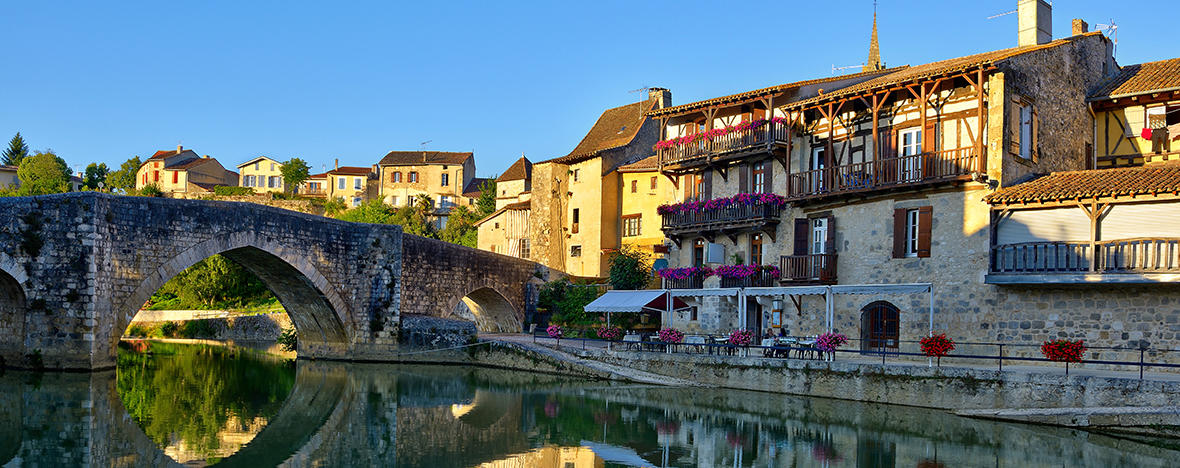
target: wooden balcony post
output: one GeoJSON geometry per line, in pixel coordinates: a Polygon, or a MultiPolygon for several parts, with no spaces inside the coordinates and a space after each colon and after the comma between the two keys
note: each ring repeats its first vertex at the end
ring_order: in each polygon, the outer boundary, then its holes
{"type": "Polygon", "coordinates": [[[977,72],[976,80],[977,96],[977,128],[975,134],[975,156],[977,159],[978,172],[985,174],[987,169],[986,159],[983,153],[984,144],[983,140],[984,118],[984,95],[983,84],[984,74],[982,66],[977,72]]]}

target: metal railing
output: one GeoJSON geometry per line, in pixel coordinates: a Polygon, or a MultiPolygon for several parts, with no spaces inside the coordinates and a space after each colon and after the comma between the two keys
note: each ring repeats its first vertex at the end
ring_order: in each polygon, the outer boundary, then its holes
{"type": "Polygon", "coordinates": [[[766,222],[779,222],[783,207],[778,205],[761,203],[749,204],[736,203],[728,206],[697,211],[685,211],[662,215],[662,229],[666,231],[689,229],[694,230],[711,227],[732,227],[737,224],[744,223],[751,223],[756,224],[766,222]]]}
{"type": "Polygon", "coordinates": [[[720,288],[766,287],[775,286],[779,279],[778,275],[776,275],[771,271],[760,271],[752,275],[744,278],[721,277],[720,282],[720,288]]]}
{"type": "Polygon", "coordinates": [[[814,254],[782,256],[780,261],[781,281],[786,282],[804,282],[835,283],[837,279],[837,253],[829,254],[814,254]]]}
{"type": "Polygon", "coordinates": [[[687,144],[657,149],[660,163],[664,165],[675,164],[687,164],[706,161],[711,156],[751,149],[767,145],[773,142],[786,142],[788,137],[787,125],[768,121],[763,125],[756,128],[741,130],[734,130],[725,134],[687,144]]]}
{"type": "Polygon", "coordinates": [[[890,187],[922,184],[966,176],[978,169],[978,155],[973,146],[863,162],[829,167],[789,174],[787,198],[801,198],[842,193],[865,191],[890,187]]]}
{"type": "Polygon", "coordinates": [[[702,289],[705,276],[703,275],[694,275],[687,278],[681,279],[667,278],[663,278],[663,289],[702,289]]]}
{"type": "Polygon", "coordinates": [[[1180,272],[1180,238],[1135,238],[1095,242],[1092,250],[1090,242],[1035,242],[1000,245],[992,247],[990,272],[1006,274],[1080,273],[1092,271],[1098,273],[1143,273],[1180,272]]]}
{"type": "MultiPolygon", "coordinates": [[[[919,363],[933,365],[936,360],[920,351],[920,340],[896,340],[897,348],[858,349],[860,343],[870,341],[851,338],[845,346],[834,351],[823,351],[813,345],[789,344],[768,346],[756,345],[741,346],[725,342],[723,335],[708,336],[704,343],[663,343],[652,337],[641,341],[609,340],[579,337],[555,339],[541,333],[533,335],[533,342],[549,342],[574,349],[607,348],[608,342],[615,350],[677,354],[703,354],[740,357],[758,357],[772,359],[842,360],[865,364],[912,366],[919,363]]],[[[1068,376],[1071,365],[1104,366],[1098,370],[1128,372],[1137,372],[1140,380],[1146,371],[1153,368],[1180,373],[1180,350],[1138,347],[1087,346],[1085,354],[1090,357],[1074,363],[1051,360],[1040,355],[1040,343],[955,342],[955,353],[942,356],[938,361],[949,366],[964,365],[971,367],[1004,371],[1005,366],[1022,363],[1061,365],[1068,376]]],[[[794,336],[789,338],[804,341],[816,338],[794,336]]]]}

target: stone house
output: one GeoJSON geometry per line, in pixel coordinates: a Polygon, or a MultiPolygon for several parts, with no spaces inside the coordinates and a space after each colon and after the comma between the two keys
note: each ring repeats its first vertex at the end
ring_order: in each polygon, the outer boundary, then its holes
{"type": "Polygon", "coordinates": [[[314,174],[309,175],[308,179],[301,183],[297,189],[297,193],[301,195],[316,197],[325,197],[328,191],[328,174],[326,173],[314,174]]]}
{"type": "Polygon", "coordinates": [[[17,171],[18,166],[0,165],[0,188],[14,188],[19,187],[20,183],[17,171]]]}
{"type": "MultiPolygon", "coordinates": [[[[378,196],[384,203],[395,206],[403,206],[413,203],[413,198],[419,195],[426,195],[431,197],[440,214],[445,214],[452,207],[460,205],[469,206],[474,204],[474,199],[467,197],[465,193],[474,193],[469,189],[475,182],[475,161],[472,152],[404,151],[390,151],[378,162],[376,171],[379,182],[378,196]]],[[[473,189],[478,192],[478,184],[473,189]]]]}
{"type": "Polygon", "coordinates": [[[237,166],[239,174],[239,186],[251,188],[256,193],[285,192],[285,184],[281,173],[282,163],[266,156],[260,156],[241,164],[237,166]]]}
{"type": "Polygon", "coordinates": [[[237,186],[239,176],[236,172],[227,170],[214,158],[207,156],[199,156],[192,150],[178,145],[176,151],[164,150],[158,151],[141,165],[136,176],[136,189],[140,190],[149,185],[156,185],[167,197],[178,198],[192,198],[213,193],[213,186],[237,186]]]}
{"type": "Polygon", "coordinates": [[[376,171],[374,167],[337,166],[336,168],[327,172],[327,184],[325,196],[329,199],[342,198],[348,207],[355,207],[369,200],[377,199],[378,187],[376,171]]]}
{"type": "Polygon", "coordinates": [[[1167,60],[1124,66],[1115,77],[1091,94],[1088,101],[1095,117],[1094,134],[1097,143],[1093,149],[1094,161],[1090,166],[1099,168],[1134,166],[1154,162],[1174,161],[1180,158],[1180,57],[1167,60]]]}
{"type": "Polygon", "coordinates": [[[617,167],[649,157],[659,134],[658,124],[645,114],[649,111],[659,109],[671,104],[671,92],[665,89],[652,87],[646,100],[606,110],[578,145],[568,155],[533,164],[530,197],[530,249],[533,260],[574,276],[589,277],[604,277],[609,267],[609,256],[620,246],[621,190],[622,181],[617,167]]]}
{"type": "Polygon", "coordinates": [[[523,156],[495,180],[496,188],[496,211],[475,223],[478,231],[477,247],[480,249],[526,259],[531,259],[531,243],[529,225],[531,210],[530,196],[532,171],[532,163],[523,156]]]}

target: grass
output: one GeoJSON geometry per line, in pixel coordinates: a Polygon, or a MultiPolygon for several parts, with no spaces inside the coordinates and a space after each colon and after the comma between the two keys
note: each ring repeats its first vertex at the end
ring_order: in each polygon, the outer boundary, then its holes
{"type": "Polygon", "coordinates": [[[154,302],[144,310],[222,310],[230,312],[236,315],[254,315],[285,312],[283,307],[275,297],[271,296],[266,298],[242,299],[230,301],[224,301],[209,305],[197,303],[186,303],[178,297],[173,297],[154,302]]]}

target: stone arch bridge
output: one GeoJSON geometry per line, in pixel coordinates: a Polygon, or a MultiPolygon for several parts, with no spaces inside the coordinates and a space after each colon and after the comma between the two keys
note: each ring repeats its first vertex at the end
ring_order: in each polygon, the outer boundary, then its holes
{"type": "Polygon", "coordinates": [[[96,369],[113,367],[117,342],[140,307],[164,283],[191,265],[218,253],[254,272],[272,291],[290,315],[300,336],[300,357],[352,360],[386,360],[395,355],[404,316],[452,317],[465,304],[482,331],[519,331],[528,300],[527,284],[542,282],[550,271],[532,262],[402,233],[400,226],[353,223],[248,203],[132,197],[93,193],[70,194],[0,199],[0,356],[8,366],[71,369],[96,369]]]}

